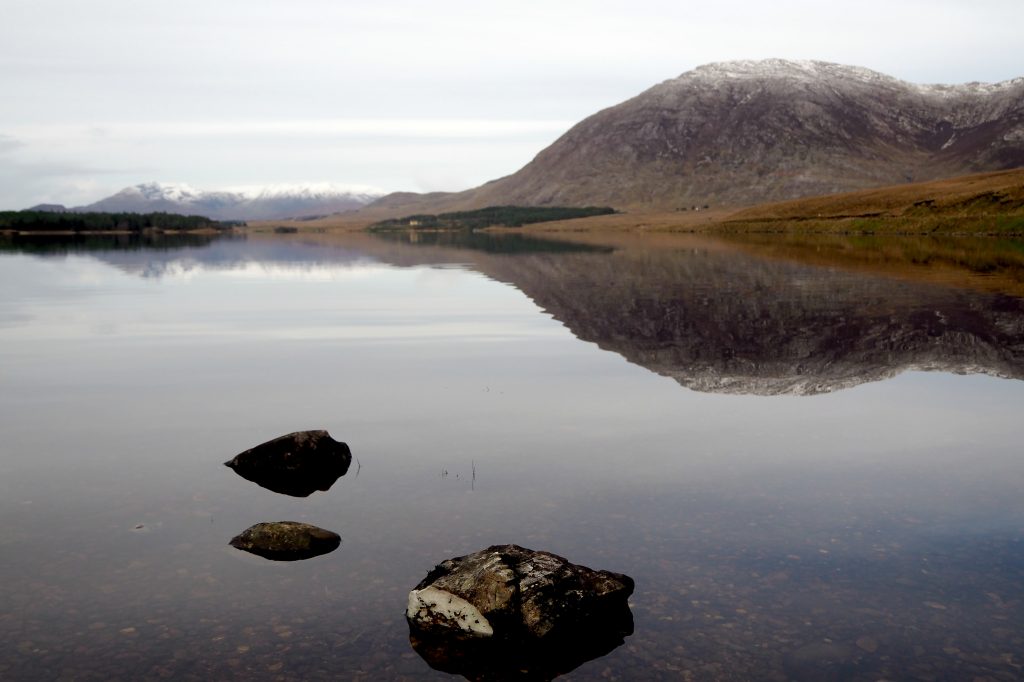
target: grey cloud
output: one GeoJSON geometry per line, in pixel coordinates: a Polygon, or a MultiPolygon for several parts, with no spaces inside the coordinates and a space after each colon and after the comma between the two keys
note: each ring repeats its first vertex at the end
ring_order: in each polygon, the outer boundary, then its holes
{"type": "Polygon", "coordinates": [[[14,137],[0,133],[0,154],[7,154],[17,149],[25,146],[25,143],[14,137]]]}
{"type": "Polygon", "coordinates": [[[68,163],[55,163],[35,162],[33,163],[25,163],[9,164],[14,168],[35,178],[43,178],[48,177],[55,178],[102,175],[144,175],[152,169],[128,168],[108,168],[68,163]]]}

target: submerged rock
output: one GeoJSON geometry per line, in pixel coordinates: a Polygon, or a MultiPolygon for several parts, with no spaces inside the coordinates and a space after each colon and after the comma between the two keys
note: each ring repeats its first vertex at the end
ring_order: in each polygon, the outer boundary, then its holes
{"type": "Polygon", "coordinates": [[[633,622],[627,601],[635,586],[632,579],[624,575],[575,565],[554,554],[526,549],[515,545],[500,545],[440,563],[409,594],[407,613],[412,646],[433,668],[475,679],[527,677],[531,679],[550,679],[617,648],[633,630],[633,622]]]}
{"type": "Polygon", "coordinates": [[[332,552],[340,545],[341,539],[338,534],[309,524],[291,521],[257,523],[232,539],[229,544],[234,547],[272,560],[289,561],[306,559],[332,552]]]}
{"type": "Polygon", "coordinates": [[[318,490],[327,492],[336,481],[348,471],[352,458],[351,451],[346,443],[334,440],[325,430],[312,430],[291,433],[271,440],[241,453],[225,464],[241,476],[269,490],[296,497],[306,497],[318,490]]]}

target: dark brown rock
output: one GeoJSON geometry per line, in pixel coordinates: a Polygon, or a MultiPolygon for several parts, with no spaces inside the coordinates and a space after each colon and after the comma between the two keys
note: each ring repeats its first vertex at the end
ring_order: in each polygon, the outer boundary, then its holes
{"type": "Polygon", "coordinates": [[[471,679],[503,679],[512,678],[548,679],[568,671],[619,646],[634,629],[627,601],[634,588],[633,580],[625,575],[574,565],[558,555],[511,545],[500,545],[440,563],[410,594],[407,615],[413,648],[435,669],[461,674],[471,679]]]}
{"type": "Polygon", "coordinates": [[[272,491],[296,497],[306,497],[318,490],[323,491],[329,490],[336,480],[347,472],[352,458],[348,444],[334,440],[324,429],[291,433],[264,443],[241,453],[224,464],[244,478],[272,491]]]}
{"type": "Polygon", "coordinates": [[[252,526],[231,540],[229,544],[234,547],[272,560],[283,561],[303,560],[332,552],[341,544],[340,536],[334,532],[305,523],[289,521],[259,523],[252,526]]]}

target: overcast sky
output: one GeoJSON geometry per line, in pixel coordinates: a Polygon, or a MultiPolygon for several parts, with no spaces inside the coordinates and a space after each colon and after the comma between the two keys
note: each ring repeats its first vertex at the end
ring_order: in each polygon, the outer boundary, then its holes
{"type": "Polygon", "coordinates": [[[346,2],[341,0],[3,0],[0,26],[0,209],[23,208],[39,202],[86,203],[144,181],[182,182],[205,189],[284,183],[329,182],[389,190],[460,190],[515,171],[579,119],[706,62],[773,57],[825,60],[864,66],[913,82],[999,81],[1024,75],[1024,0],[864,0],[829,3],[807,0],[687,2],[680,0],[472,0],[346,2]]]}

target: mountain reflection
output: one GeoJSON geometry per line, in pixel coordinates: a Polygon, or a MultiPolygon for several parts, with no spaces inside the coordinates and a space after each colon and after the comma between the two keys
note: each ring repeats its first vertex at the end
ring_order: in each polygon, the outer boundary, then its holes
{"type": "Polygon", "coordinates": [[[908,370],[977,373],[1019,379],[1024,377],[1024,300],[1013,296],[761,257],[713,242],[690,239],[653,247],[630,243],[612,253],[528,254],[511,259],[474,253],[468,260],[487,275],[516,286],[578,337],[697,391],[762,395],[823,393],[887,378],[908,370]]]}
{"type": "Polygon", "coordinates": [[[298,241],[267,239],[250,239],[245,235],[56,235],[50,236],[28,235],[0,236],[0,251],[23,253],[43,258],[62,257],[72,255],[94,258],[131,275],[152,279],[183,277],[202,271],[245,273],[251,271],[257,276],[277,275],[283,278],[324,279],[371,260],[364,253],[341,248],[325,249],[298,241]]]}
{"type": "Polygon", "coordinates": [[[610,247],[538,238],[516,233],[496,233],[465,230],[444,230],[428,231],[393,230],[373,233],[377,238],[398,243],[414,245],[422,247],[431,246],[465,249],[493,254],[513,255],[518,254],[598,252],[605,253],[612,251],[610,247]]]}
{"type": "Polygon", "coordinates": [[[733,246],[721,241],[692,237],[619,240],[614,251],[605,244],[544,245],[517,237],[503,246],[500,235],[465,242],[436,236],[415,243],[361,233],[215,241],[200,248],[95,251],[88,254],[133,274],[148,277],[172,276],[194,269],[242,271],[250,267],[299,273],[345,273],[367,263],[409,266],[460,264],[518,288],[578,337],[696,391],[759,395],[824,393],[888,378],[909,370],[983,374],[1018,379],[1024,378],[1024,298],[900,273],[865,272],[810,248],[815,260],[781,257],[766,245],[733,246]]]}

